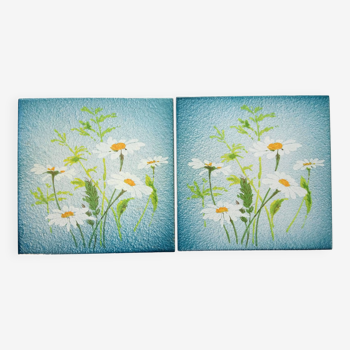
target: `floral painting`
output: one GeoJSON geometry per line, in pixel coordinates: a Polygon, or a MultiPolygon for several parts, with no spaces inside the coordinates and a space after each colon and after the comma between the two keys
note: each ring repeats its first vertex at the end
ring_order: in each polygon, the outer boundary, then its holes
{"type": "Polygon", "coordinates": [[[332,249],[331,164],[329,98],[325,96],[282,97],[177,98],[177,148],[178,170],[178,250],[314,249],[332,249]]]}
{"type": "Polygon", "coordinates": [[[19,252],[32,254],[97,253],[174,251],[175,241],[174,232],[173,99],[24,99],[19,101],[18,206],[19,238],[19,252]]]}

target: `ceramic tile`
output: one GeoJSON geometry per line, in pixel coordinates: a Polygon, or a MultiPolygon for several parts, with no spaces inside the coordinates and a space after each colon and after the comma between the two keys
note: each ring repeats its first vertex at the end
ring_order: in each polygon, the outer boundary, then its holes
{"type": "Polygon", "coordinates": [[[260,249],[332,249],[331,164],[329,98],[325,96],[272,96],[268,97],[233,97],[177,98],[178,213],[178,250],[237,250],[260,249]]]}
{"type": "Polygon", "coordinates": [[[19,101],[18,206],[19,236],[19,253],[27,254],[100,253],[174,251],[174,232],[173,99],[24,99],[19,101]]]}

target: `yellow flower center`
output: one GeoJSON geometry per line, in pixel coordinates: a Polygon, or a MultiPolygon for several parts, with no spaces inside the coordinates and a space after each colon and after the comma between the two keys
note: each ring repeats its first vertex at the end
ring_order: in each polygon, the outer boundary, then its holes
{"type": "Polygon", "coordinates": [[[69,211],[64,213],[60,216],[63,218],[65,218],[69,217],[74,216],[74,213],[71,211],[69,211]]]}
{"type": "Polygon", "coordinates": [[[224,207],[219,207],[221,208],[216,209],[216,213],[219,213],[228,212],[228,208],[224,207]]]}
{"type": "Polygon", "coordinates": [[[115,143],[117,144],[113,144],[110,148],[114,151],[118,151],[124,149],[125,149],[126,146],[125,143],[115,143]]]}
{"type": "Polygon", "coordinates": [[[283,179],[280,179],[279,182],[280,183],[286,187],[289,187],[290,185],[290,184],[287,180],[283,179]]]}
{"type": "Polygon", "coordinates": [[[217,169],[221,169],[223,167],[217,167],[217,169]]]}
{"type": "Polygon", "coordinates": [[[205,166],[212,166],[212,162],[208,163],[205,163],[205,166]]]}
{"type": "Polygon", "coordinates": [[[64,173],[66,171],[62,170],[61,169],[60,173],[64,173]]]}
{"type": "Polygon", "coordinates": [[[303,166],[308,166],[312,164],[311,162],[307,163],[303,163],[303,166]]]}
{"type": "Polygon", "coordinates": [[[55,171],[55,167],[51,167],[53,168],[48,168],[47,167],[48,171],[55,171]]]}
{"type": "Polygon", "coordinates": [[[131,179],[125,179],[124,182],[129,185],[131,186],[135,186],[135,182],[131,179]]]}
{"type": "Polygon", "coordinates": [[[160,161],[151,160],[153,161],[148,161],[147,164],[153,164],[157,162],[158,162],[160,161]]]}
{"type": "Polygon", "coordinates": [[[282,149],[283,145],[280,143],[277,142],[275,143],[270,144],[266,147],[270,150],[273,151],[277,150],[282,149]]]}

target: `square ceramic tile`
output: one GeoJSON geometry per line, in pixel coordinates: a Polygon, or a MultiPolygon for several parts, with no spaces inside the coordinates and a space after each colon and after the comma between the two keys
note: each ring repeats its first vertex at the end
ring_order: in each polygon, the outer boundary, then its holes
{"type": "Polygon", "coordinates": [[[96,253],[174,251],[174,202],[173,149],[173,99],[24,99],[19,101],[18,206],[19,234],[19,253],[29,254],[96,253]]]}
{"type": "Polygon", "coordinates": [[[235,97],[177,98],[178,215],[178,250],[313,249],[332,249],[331,164],[329,98],[325,96],[315,96],[271,97],[235,97]]]}

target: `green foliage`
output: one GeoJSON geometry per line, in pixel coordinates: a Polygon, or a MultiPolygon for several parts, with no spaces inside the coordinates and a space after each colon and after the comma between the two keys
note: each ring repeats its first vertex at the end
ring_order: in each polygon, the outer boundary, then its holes
{"type": "MultiPolygon", "coordinates": [[[[201,198],[203,201],[206,196],[210,196],[210,190],[209,188],[205,189],[204,184],[204,183],[208,181],[203,182],[203,184],[202,189],[201,189],[196,181],[194,181],[194,185],[192,186],[188,184],[187,185],[187,186],[191,191],[193,194],[192,196],[187,198],[188,200],[192,199],[201,198]]],[[[223,187],[218,187],[216,186],[211,189],[214,191],[223,191],[227,192],[227,189],[223,187]]],[[[223,194],[218,192],[213,192],[213,196],[219,196],[223,194]]]]}
{"type": "Polygon", "coordinates": [[[230,183],[229,186],[231,186],[235,185],[240,184],[240,178],[238,178],[238,177],[234,175],[229,175],[231,176],[227,177],[227,179],[230,183]]]}
{"type": "Polygon", "coordinates": [[[100,209],[98,208],[99,204],[99,198],[97,190],[92,181],[84,181],[85,191],[85,197],[83,197],[83,201],[87,202],[90,210],[95,217],[100,213],[100,209]]]}
{"type": "Polygon", "coordinates": [[[30,191],[31,193],[37,201],[30,206],[32,206],[46,204],[44,205],[48,205],[48,203],[55,200],[54,193],[53,193],[49,195],[44,195],[43,192],[40,187],[37,187],[37,192],[31,191],[30,191]]]}
{"type": "Polygon", "coordinates": [[[243,201],[243,205],[246,209],[246,211],[249,215],[254,209],[253,202],[253,196],[251,184],[249,182],[244,176],[240,180],[240,193],[236,196],[239,198],[243,201]]]}
{"type": "Polygon", "coordinates": [[[123,200],[122,200],[118,203],[116,208],[117,218],[117,226],[120,238],[121,236],[121,226],[122,228],[121,221],[121,217],[123,213],[124,213],[127,208],[129,201],[135,199],[133,198],[128,198],[123,200]]]}
{"type": "Polygon", "coordinates": [[[116,210],[119,221],[121,217],[121,216],[125,211],[130,200],[132,200],[135,198],[130,198],[122,200],[117,204],[117,210],[116,210]]]}
{"type": "Polygon", "coordinates": [[[85,186],[85,181],[79,178],[75,178],[75,179],[71,181],[71,184],[75,185],[74,190],[78,190],[77,189],[85,186]]]}
{"type": "Polygon", "coordinates": [[[307,193],[304,198],[306,207],[307,209],[307,215],[308,215],[312,207],[312,201],[311,192],[309,188],[309,186],[306,180],[301,176],[300,186],[306,190],[307,192],[307,193]]]}
{"type": "Polygon", "coordinates": [[[245,151],[247,153],[243,145],[239,144],[232,144],[232,145],[230,148],[230,153],[227,153],[222,156],[221,157],[223,161],[223,162],[227,162],[235,160],[237,158],[242,158],[242,156],[240,155],[242,151],[245,151]]]}
{"type": "Polygon", "coordinates": [[[249,170],[250,171],[254,171],[252,169],[253,165],[251,165],[243,167],[243,171],[249,170]]]}
{"type": "MultiPolygon", "coordinates": [[[[32,206],[39,205],[48,205],[50,201],[55,201],[55,197],[54,193],[48,194],[48,189],[52,187],[46,183],[47,191],[46,189],[46,194],[44,194],[40,187],[37,187],[37,192],[31,191],[30,191],[36,200],[32,205],[32,206]]],[[[57,197],[58,201],[62,201],[67,199],[67,195],[71,196],[73,195],[71,192],[67,191],[58,191],[57,193],[57,197]]]]}
{"type": "Polygon", "coordinates": [[[89,153],[86,147],[82,146],[78,147],[76,146],[73,151],[73,156],[68,157],[64,160],[64,164],[65,166],[69,165],[70,166],[74,164],[79,162],[81,160],[87,160],[87,159],[83,157],[85,153],[89,153]]]}
{"type": "Polygon", "coordinates": [[[270,211],[272,227],[274,227],[273,219],[275,214],[278,212],[282,205],[283,201],[288,200],[287,198],[281,198],[283,199],[278,199],[272,202],[270,206],[270,211]]]}
{"type": "Polygon", "coordinates": [[[153,191],[152,192],[150,195],[150,196],[152,203],[153,209],[153,213],[156,211],[158,203],[158,198],[157,191],[154,185],[154,183],[151,178],[147,175],[146,174],[145,183],[148,187],[151,187],[153,191]]]}
{"type": "Polygon", "coordinates": [[[51,142],[57,142],[62,146],[66,146],[67,144],[66,134],[65,133],[61,134],[55,129],[54,130],[54,131],[56,134],[58,138],[56,139],[52,139],[51,142]]]}
{"type": "Polygon", "coordinates": [[[105,120],[110,119],[117,118],[116,114],[112,113],[107,115],[97,115],[104,109],[100,108],[97,108],[94,110],[89,109],[88,107],[84,106],[80,111],[85,112],[93,116],[95,116],[88,121],[78,121],[82,126],[78,128],[70,129],[74,131],[78,131],[81,136],[87,136],[95,140],[93,136],[94,134],[98,137],[101,142],[103,141],[103,137],[108,133],[109,133],[115,129],[120,126],[108,127],[104,130],[102,130],[101,125],[105,120]],[[90,123],[94,123],[97,127],[95,130],[90,123]]]}
{"type": "Polygon", "coordinates": [[[241,134],[247,135],[250,139],[254,140],[255,136],[259,141],[263,134],[273,129],[275,127],[267,127],[260,129],[260,123],[266,118],[274,118],[276,117],[275,113],[263,114],[256,114],[264,108],[260,107],[249,107],[246,105],[242,105],[241,109],[253,115],[247,119],[243,119],[239,118],[238,120],[240,124],[236,126],[231,126],[231,128],[234,128],[241,134]],[[255,129],[250,122],[250,121],[255,124],[255,129]]]}

